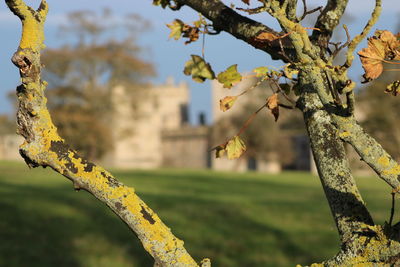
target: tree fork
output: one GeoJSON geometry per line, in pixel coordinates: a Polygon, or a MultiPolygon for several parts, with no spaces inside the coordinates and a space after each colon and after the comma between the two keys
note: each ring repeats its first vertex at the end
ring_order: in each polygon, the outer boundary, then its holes
{"type": "Polygon", "coordinates": [[[303,113],[305,122],[309,137],[314,158],[318,171],[319,176],[336,224],[342,244],[351,238],[355,231],[360,229],[364,225],[374,225],[373,221],[363,201],[350,170],[343,143],[340,139],[327,111],[325,111],[313,86],[304,73],[303,75],[299,75],[299,83],[302,88],[303,92],[298,104],[303,113]]]}
{"type": "MultiPolygon", "coordinates": [[[[75,189],[84,189],[111,208],[136,234],[141,241],[145,249],[154,259],[159,266],[199,266],[188,253],[183,246],[183,242],[174,236],[169,229],[159,218],[135,193],[133,188],[129,188],[118,181],[108,172],[103,168],[92,163],[81,157],[67,145],[57,132],[46,106],[47,100],[44,93],[47,83],[41,80],[41,72],[40,51],[43,47],[44,35],[43,28],[48,10],[48,6],[45,0],[41,1],[39,8],[35,10],[25,4],[23,0],[6,0],[6,4],[15,15],[19,17],[22,23],[22,35],[19,48],[12,58],[12,62],[19,68],[22,84],[17,87],[18,107],[17,117],[18,133],[24,137],[25,141],[20,147],[20,152],[29,167],[48,166],[72,181],[75,189]]],[[[201,266],[210,266],[210,261],[206,259],[202,261],[201,266]]]]}

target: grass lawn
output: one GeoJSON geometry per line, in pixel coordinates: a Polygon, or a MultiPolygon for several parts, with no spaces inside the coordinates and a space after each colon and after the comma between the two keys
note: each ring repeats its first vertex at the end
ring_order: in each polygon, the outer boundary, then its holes
{"type": "MultiPolygon", "coordinates": [[[[209,256],[215,267],[292,266],[317,262],[334,255],[338,249],[338,239],[334,223],[317,177],[304,173],[284,173],[279,175],[223,173],[206,171],[168,170],[151,171],[113,171],[117,178],[128,185],[133,186],[146,203],[153,208],[178,237],[184,240],[187,249],[196,260],[209,256]]],[[[78,266],[115,267],[124,266],[151,267],[153,262],[141,246],[138,240],[116,216],[98,201],[84,191],[75,192],[70,181],[50,170],[44,169],[30,170],[22,164],[0,161],[0,266],[80,267],[78,266]]],[[[376,178],[358,178],[357,181],[376,222],[381,223],[388,219],[390,210],[390,188],[376,178]]]]}

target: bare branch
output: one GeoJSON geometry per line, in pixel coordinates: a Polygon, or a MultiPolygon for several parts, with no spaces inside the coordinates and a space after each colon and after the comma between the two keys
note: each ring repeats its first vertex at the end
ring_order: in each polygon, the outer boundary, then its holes
{"type": "Polygon", "coordinates": [[[301,21],[308,15],[313,13],[317,11],[322,11],[323,6],[320,6],[311,10],[308,10],[306,0],[302,0],[303,4],[303,14],[300,18],[299,21],[301,21]]]}
{"type": "Polygon", "coordinates": [[[361,126],[357,123],[353,117],[349,118],[343,118],[335,117],[340,133],[339,134],[342,139],[351,145],[360,156],[362,160],[368,164],[377,174],[381,178],[394,189],[400,189],[400,166],[382,147],[375,139],[365,132],[361,126]]]}
{"type": "MultiPolygon", "coordinates": [[[[241,15],[236,12],[224,4],[219,0],[209,0],[205,1],[201,0],[176,0],[177,3],[181,5],[186,5],[194,9],[212,22],[215,29],[224,31],[241,40],[242,40],[256,48],[264,51],[270,54],[275,59],[281,59],[286,62],[285,57],[279,53],[280,48],[279,43],[275,42],[267,43],[261,43],[256,41],[257,35],[261,32],[267,32],[272,33],[277,36],[281,34],[263,24],[241,15]]],[[[283,42],[286,48],[290,48],[291,47],[289,38],[284,38],[283,42]]]]}
{"type": "Polygon", "coordinates": [[[320,31],[314,30],[312,34],[311,39],[313,43],[319,46],[324,49],[327,49],[328,43],[332,36],[334,30],[338,24],[344,12],[348,2],[348,0],[328,0],[327,4],[319,16],[315,24],[314,28],[320,29],[320,31]]]}
{"type": "Polygon", "coordinates": [[[362,32],[353,39],[349,45],[346,55],[346,61],[343,66],[346,69],[350,67],[354,59],[354,55],[353,54],[356,48],[360,42],[364,39],[371,29],[372,27],[377,21],[380,15],[381,11],[382,0],[376,0],[375,6],[370,18],[367,23],[362,32]]]}

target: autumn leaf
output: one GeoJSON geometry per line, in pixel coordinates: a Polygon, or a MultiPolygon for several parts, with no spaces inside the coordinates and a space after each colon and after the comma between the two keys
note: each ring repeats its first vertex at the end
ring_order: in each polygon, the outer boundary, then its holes
{"type": "Polygon", "coordinates": [[[228,142],[226,146],[227,155],[228,159],[234,159],[238,158],[246,151],[246,147],[244,143],[239,136],[235,135],[232,139],[231,138],[228,142]]]}
{"type": "Polygon", "coordinates": [[[191,55],[191,59],[185,63],[184,74],[187,75],[191,75],[193,80],[200,83],[204,82],[207,78],[211,80],[215,78],[215,75],[211,67],[208,63],[206,63],[202,57],[195,55],[191,55]]]}
{"type": "Polygon", "coordinates": [[[256,73],[256,77],[261,77],[266,76],[268,72],[268,68],[266,67],[258,67],[252,70],[254,71],[252,72],[256,73]]]}
{"type": "Polygon", "coordinates": [[[220,83],[222,83],[224,88],[230,88],[242,80],[242,76],[237,70],[237,64],[234,64],[226,69],[225,71],[218,74],[217,78],[220,83]]]}
{"type": "Polygon", "coordinates": [[[385,91],[386,93],[390,93],[394,96],[398,96],[397,95],[400,91],[400,80],[397,80],[393,82],[387,86],[385,91]]]}
{"type": "Polygon", "coordinates": [[[226,96],[226,97],[220,100],[220,109],[225,112],[226,111],[232,107],[236,100],[237,100],[238,96],[226,96]]]}
{"type": "Polygon", "coordinates": [[[379,38],[385,44],[386,58],[390,60],[400,60],[400,52],[399,50],[400,46],[400,42],[394,34],[389,31],[386,30],[380,31],[379,30],[375,32],[375,36],[379,36],[379,38]]]}
{"type": "Polygon", "coordinates": [[[281,38],[281,36],[273,34],[274,33],[268,32],[260,32],[255,38],[256,40],[266,42],[271,42],[281,38]]]}
{"type": "Polygon", "coordinates": [[[400,60],[400,51],[399,53],[400,41],[391,32],[387,31],[379,31],[378,29],[373,37],[368,38],[368,44],[367,48],[363,48],[358,54],[365,72],[364,77],[366,82],[373,80],[380,76],[383,70],[383,66],[382,62],[386,60],[400,60]]]}
{"type": "Polygon", "coordinates": [[[275,119],[275,121],[277,121],[279,116],[279,108],[278,99],[278,95],[279,94],[275,93],[274,94],[267,98],[266,103],[267,108],[270,110],[273,115],[275,119]]]}
{"type": "Polygon", "coordinates": [[[176,40],[180,39],[181,35],[182,36],[189,39],[190,40],[185,41],[185,45],[198,40],[199,38],[199,34],[200,30],[197,26],[193,27],[185,23],[178,19],[175,19],[171,24],[167,24],[167,27],[170,28],[171,32],[170,33],[169,38],[173,38],[176,40]]]}
{"type": "Polygon", "coordinates": [[[176,40],[180,39],[181,35],[182,35],[182,31],[185,24],[181,20],[177,19],[175,19],[171,24],[167,24],[167,27],[170,28],[171,32],[170,33],[169,38],[173,38],[176,40]]]}
{"type": "Polygon", "coordinates": [[[383,42],[375,37],[370,37],[372,38],[368,38],[368,47],[363,49],[358,52],[363,67],[365,72],[364,77],[366,81],[370,81],[379,77],[383,70],[383,66],[382,61],[385,57],[385,46],[383,42]]]}

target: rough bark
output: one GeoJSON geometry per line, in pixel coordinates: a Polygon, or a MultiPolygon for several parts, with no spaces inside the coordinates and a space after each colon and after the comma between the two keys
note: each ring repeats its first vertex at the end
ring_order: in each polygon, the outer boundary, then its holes
{"type": "MultiPolygon", "coordinates": [[[[84,189],[111,208],[136,234],[141,241],[146,251],[150,253],[158,264],[162,266],[199,266],[187,252],[183,246],[183,242],[173,235],[170,230],[160,219],[135,193],[134,189],[126,186],[115,179],[111,174],[101,167],[94,164],[79,156],[77,152],[73,151],[58,134],[46,106],[46,98],[44,94],[46,82],[41,79],[41,73],[40,50],[44,47],[43,42],[44,38],[43,27],[48,9],[47,3],[43,0],[39,8],[35,10],[26,5],[22,0],[6,0],[7,5],[13,13],[22,20],[22,36],[18,50],[12,57],[12,62],[19,68],[22,84],[17,88],[18,106],[17,120],[19,133],[25,138],[25,142],[20,146],[20,152],[29,167],[48,166],[72,181],[76,190],[84,189]]],[[[209,266],[209,261],[205,259],[203,266],[209,266]]]]}
{"type": "Polygon", "coordinates": [[[337,226],[341,242],[344,243],[352,237],[353,233],[358,230],[364,225],[373,225],[373,221],[364,203],[350,170],[345,150],[343,145],[329,115],[320,101],[313,84],[313,76],[309,73],[305,73],[300,76],[299,82],[304,91],[298,102],[298,106],[302,110],[311,145],[312,150],[319,176],[335,221],[337,226]]]}
{"type": "MultiPolygon", "coordinates": [[[[259,42],[256,38],[259,33],[264,32],[272,33],[278,36],[281,34],[271,28],[261,23],[239,14],[231,8],[227,6],[219,0],[210,0],[206,1],[200,0],[174,0],[180,6],[188,6],[200,13],[212,22],[214,28],[218,31],[224,31],[256,48],[266,52],[274,59],[280,59],[286,62],[287,58],[282,53],[279,41],[273,42],[259,42]]],[[[281,41],[287,55],[292,55],[291,43],[289,38],[283,38],[281,41]]]]}

